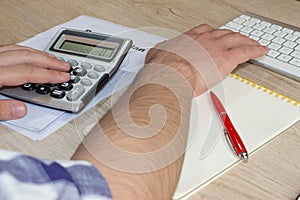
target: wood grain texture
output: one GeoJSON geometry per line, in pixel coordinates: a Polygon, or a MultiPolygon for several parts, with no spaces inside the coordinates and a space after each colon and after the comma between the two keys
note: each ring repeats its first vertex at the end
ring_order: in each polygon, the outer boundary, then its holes
{"type": "MultiPolygon", "coordinates": [[[[300,2],[293,0],[253,0],[249,1],[243,0],[175,0],[156,0],[148,1],[126,0],[103,0],[99,1],[93,0],[46,0],[42,1],[36,0],[12,0],[8,1],[0,1],[0,19],[1,23],[0,30],[1,34],[0,41],[1,45],[20,42],[52,27],[81,15],[88,15],[100,18],[132,28],[159,27],[183,32],[201,23],[206,23],[218,27],[246,11],[265,16],[289,24],[300,27],[300,2]]],[[[190,199],[294,199],[300,192],[300,123],[298,123],[265,145],[251,156],[249,162],[239,164],[211,183],[193,195],[190,199]]],[[[60,159],[66,159],[70,158],[83,137],[83,133],[86,127],[94,121],[101,118],[111,106],[109,97],[79,118],[69,123],[42,141],[33,141],[13,131],[2,125],[0,127],[0,148],[18,151],[41,158],[60,159]]],[[[289,79],[277,74],[245,62],[235,72],[245,77],[255,81],[271,89],[300,101],[300,83],[289,79]]],[[[154,34],[168,37],[168,32],[157,32],[152,30],[154,34]]]]}

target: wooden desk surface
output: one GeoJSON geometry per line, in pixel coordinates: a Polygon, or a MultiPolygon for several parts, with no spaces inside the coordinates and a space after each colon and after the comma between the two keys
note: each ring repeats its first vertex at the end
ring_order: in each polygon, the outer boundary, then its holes
{"type": "MultiPolygon", "coordinates": [[[[86,0],[67,1],[57,0],[46,0],[42,1],[34,0],[29,1],[21,0],[0,1],[1,36],[0,44],[6,44],[20,42],[52,27],[81,15],[89,15],[134,28],[149,27],[160,27],[172,29],[182,32],[202,23],[207,23],[215,27],[220,26],[243,12],[247,11],[262,15],[276,20],[300,27],[300,0],[253,0],[249,1],[227,0],[212,1],[202,0],[176,0],[154,0],[150,1],[118,0],[113,1],[105,0],[100,1],[86,0]]],[[[294,199],[300,192],[300,122],[283,133],[252,155],[248,163],[241,163],[195,194],[189,199],[294,199]]],[[[20,151],[38,157],[58,159],[69,159],[83,136],[82,132],[88,123],[87,118],[99,118],[110,108],[108,99],[96,107],[97,112],[88,112],[77,120],[69,123],[49,137],[39,142],[33,141],[14,132],[4,126],[0,125],[0,148],[20,151]],[[73,132],[75,125],[77,131],[73,132]]],[[[294,81],[247,63],[240,66],[235,72],[300,101],[300,83],[294,81]]]]}

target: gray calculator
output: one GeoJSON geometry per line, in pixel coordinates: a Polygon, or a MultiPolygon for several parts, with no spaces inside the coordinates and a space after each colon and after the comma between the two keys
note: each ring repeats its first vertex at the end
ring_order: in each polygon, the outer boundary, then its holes
{"type": "Polygon", "coordinates": [[[114,74],[116,72],[132,45],[132,40],[114,36],[87,31],[83,31],[70,29],[60,29],[57,33],[44,50],[44,51],[56,56],[57,58],[68,62],[71,66],[70,72],[71,76],[70,80],[67,82],[59,84],[52,84],[46,83],[44,84],[28,83],[15,87],[4,87],[0,92],[1,94],[18,99],[45,106],[71,112],[79,112],[92,99],[114,74]]]}

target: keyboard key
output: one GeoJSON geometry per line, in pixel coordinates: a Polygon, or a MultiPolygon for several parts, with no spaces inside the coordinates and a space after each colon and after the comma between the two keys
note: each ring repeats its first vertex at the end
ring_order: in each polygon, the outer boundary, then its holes
{"type": "Polygon", "coordinates": [[[277,31],[276,30],[276,29],[268,27],[263,30],[263,31],[267,33],[272,34],[277,31]]]}
{"type": "Polygon", "coordinates": [[[64,58],[60,57],[57,57],[58,60],[65,61],[64,58]]]}
{"type": "Polygon", "coordinates": [[[290,48],[294,48],[297,44],[297,43],[289,41],[288,41],[284,43],[283,42],[283,46],[285,46],[290,48]]]}
{"type": "Polygon", "coordinates": [[[241,18],[237,18],[233,20],[235,22],[239,24],[241,24],[245,21],[247,21],[245,19],[241,18]]]}
{"type": "Polygon", "coordinates": [[[293,34],[297,37],[299,38],[300,36],[300,32],[299,31],[295,31],[293,34]]]}
{"type": "Polygon", "coordinates": [[[261,36],[262,39],[269,40],[269,41],[273,39],[275,36],[274,36],[270,34],[266,34],[268,33],[265,34],[261,36]]]}
{"type": "Polygon", "coordinates": [[[300,51],[296,51],[296,49],[294,52],[290,54],[292,56],[296,58],[300,59],[300,51]]]}
{"type": "Polygon", "coordinates": [[[283,27],[275,24],[273,24],[272,23],[271,28],[273,28],[277,30],[281,30],[282,28],[283,27]]]}
{"type": "Polygon", "coordinates": [[[240,18],[242,18],[246,20],[250,20],[248,19],[252,18],[246,15],[240,15],[240,18]]]}
{"type": "Polygon", "coordinates": [[[73,59],[69,59],[67,62],[73,67],[78,65],[78,62],[77,61],[73,59]]]}
{"type": "Polygon", "coordinates": [[[100,72],[104,72],[105,71],[105,67],[101,65],[96,65],[94,68],[95,71],[100,72]]]}
{"type": "Polygon", "coordinates": [[[300,67],[300,59],[293,58],[295,59],[292,59],[289,63],[298,67],[300,67]]]}
{"type": "Polygon", "coordinates": [[[271,26],[271,23],[263,21],[260,23],[260,24],[267,27],[271,26]]]}
{"type": "Polygon", "coordinates": [[[46,86],[42,85],[39,85],[37,86],[35,92],[36,90],[36,93],[44,95],[48,94],[50,92],[50,88],[46,86]]]}
{"type": "Polygon", "coordinates": [[[259,41],[259,38],[255,36],[251,35],[249,37],[254,40],[257,41],[259,41]]]}
{"type": "Polygon", "coordinates": [[[60,99],[64,97],[66,93],[64,92],[66,91],[64,91],[56,88],[52,90],[50,94],[51,97],[52,95],[52,97],[60,99]]]}
{"type": "Polygon", "coordinates": [[[225,26],[222,26],[218,29],[229,29],[230,31],[230,28],[225,26]]]}
{"type": "Polygon", "coordinates": [[[293,49],[286,47],[281,47],[283,48],[279,49],[279,52],[286,54],[290,54],[293,50],[293,49]]]}
{"type": "Polygon", "coordinates": [[[264,34],[263,32],[258,30],[253,30],[255,31],[251,32],[251,35],[258,37],[259,37],[264,34]]]}
{"type": "Polygon", "coordinates": [[[85,69],[91,69],[92,67],[92,65],[90,63],[86,62],[82,62],[80,66],[85,69]]]}
{"type": "Polygon", "coordinates": [[[81,80],[80,79],[78,76],[74,75],[70,75],[70,82],[73,83],[77,83],[81,80]]]}
{"type": "Polygon", "coordinates": [[[281,31],[276,31],[274,34],[274,36],[283,37],[288,34],[288,33],[281,31]]]}
{"type": "Polygon", "coordinates": [[[82,79],[80,83],[85,86],[91,86],[92,85],[92,81],[89,79],[83,78],[85,79],[82,79]]]}
{"type": "Polygon", "coordinates": [[[242,24],[242,25],[246,26],[251,27],[256,24],[254,23],[256,22],[249,21],[247,21],[242,24]]]}
{"type": "Polygon", "coordinates": [[[278,44],[283,44],[286,40],[280,37],[276,37],[271,41],[278,44]]]}
{"type": "Polygon", "coordinates": [[[87,70],[79,67],[75,68],[74,68],[72,73],[74,74],[72,75],[85,76],[87,74],[87,70]]]}
{"type": "Polygon", "coordinates": [[[288,28],[284,28],[281,30],[289,34],[293,33],[294,31],[288,28]]]}
{"type": "Polygon", "coordinates": [[[298,37],[293,34],[289,34],[284,37],[284,38],[291,41],[294,41],[299,38],[300,37],[298,37]]]}
{"type": "Polygon", "coordinates": [[[266,28],[267,27],[261,24],[257,24],[252,27],[257,30],[262,30],[266,28]]]}
{"type": "Polygon", "coordinates": [[[246,36],[249,37],[249,34],[244,32],[240,32],[241,34],[246,36]]]}
{"type": "Polygon", "coordinates": [[[230,22],[225,25],[233,29],[238,30],[242,28],[243,26],[234,22],[230,22]]]}
{"type": "Polygon", "coordinates": [[[267,55],[273,58],[277,57],[280,53],[278,51],[270,50],[269,51],[267,55]]]}
{"type": "Polygon", "coordinates": [[[247,26],[244,27],[239,30],[244,33],[248,33],[247,34],[251,32],[252,30],[253,32],[253,29],[249,27],[245,27],[247,26]]]}
{"type": "Polygon", "coordinates": [[[264,39],[260,39],[258,42],[263,46],[267,46],[270,42],[270,41],[264,39]]]}
{"type": "Polygon", "coordinates": [[[59,90],[60,89],[68,91],[72,89],[73,87],[72,83],[68,82],[65,82],[58,85],[59,90]]]}
{"type": "Polygon", "coordinates": [[[256,18],[252,18],[249,20],[255,23],[260,23],[258,22],[262,21],[256,18]]]}
{"type": "Polygon", "coordinates": [[[66,100],[73,101],[74,101],[80,98],[80,96],[84,94],[85,90],[84,86],[78,85],[77,85],[72,89],[74,90],[69,91],[66,97],[68,99],[66,100]]]}
{"type": "Polygon", "coordinates": [[[92,71],[88,73],[87,76],[92,79],[98,79],[99,77],[99,75],[95,72],[92,71]]]}
{"type": "Polygon", "coordinates": [[[45,85],[45,86],[52,87],[56,87],[58,85],[56,84],[48,83],[46,84],[45,85]]]}
{"type": "Polygon", "coordinates": [[[24,90],[29,91],[33,91],[35,88],[35,84],[31,83],[27,83],[22,85],[21,84],[21,88],[24,90]]]}
{"type": "Polygon", "coordinates": [[[274,43],[272,43],[268,45],[269,48],[273,50],[278,50],[280,47],[281,49],[281,45],[274,43]]]}
{"type": "Polygon", "coordinates": [[[291,56],[283,54],[282,54],[277,57],[277,58],[282,61],[287,62],[292,58],[291,56]]]}

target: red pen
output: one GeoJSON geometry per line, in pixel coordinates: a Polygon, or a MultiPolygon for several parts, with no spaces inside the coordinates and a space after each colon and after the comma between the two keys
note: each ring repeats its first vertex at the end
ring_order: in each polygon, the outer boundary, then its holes
{"type": "Polygon", "coordinates": [[[243,142],[238,134],[231,121],[224,107],[221,102],[215,94],[211,91],[210,94],[211,99],[213,103],[215,109],[218,115],[218,116],[222,123],[224,128],[224,132],[227,140],[230,146],[236,155],[246,161],[248,160],[248,154],[243,142]]]}

